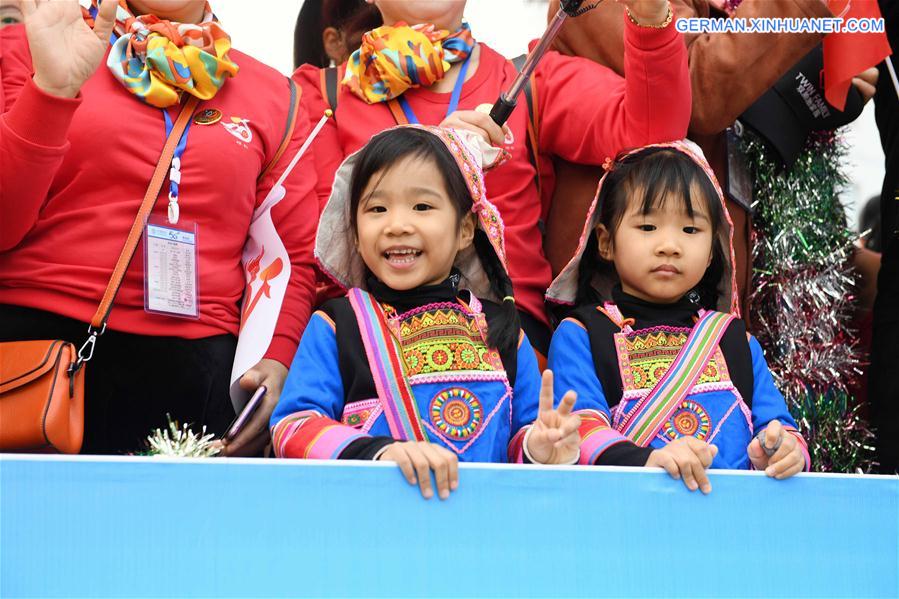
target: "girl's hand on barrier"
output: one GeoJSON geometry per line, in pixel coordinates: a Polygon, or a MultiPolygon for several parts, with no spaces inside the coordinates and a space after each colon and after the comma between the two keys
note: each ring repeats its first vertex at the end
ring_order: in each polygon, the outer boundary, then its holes
{"type": "Polygon", "coordinates": [[[272,413],[278,401],[288,370],[285,366],[276,360],[264,358],[242,376],[239,383],[242,389],[252,392],[264,385],[266,389],[266,393],[260,406],[249,420],[240,433],[229,443],[223,443],[221,455],[225,457],[256,456],[271,442],[269,427],[269,421],[272,413]]]}
{"type": "Polygon", "coordinates": [[[451,491],[455,491],[458,487],[458,458],[454,453],[443,447],[426,442],[412,441],[408,442],[396,442],[389,445],[379,457],[378,461],[392,461],[397,463],[410,485],[419,484],[422,496],[426,499],[433,497],[433,492],[430,472],[434,471],[439,499],[447,499],[451,491]]]}
{"type": "Polygon", "coordinates": [[[526,441],[528,453],[533,460],[542,464],[572,464],[578,459],[580,442],[579,428],[581,423],[580,416],[570,413],[576,401],[576,393],[568,390],[559,403],[558,408],[554,409],[553,372],[547,369],[543,374],[539,402],[538,418],[533,424],[526,441]]]}
{"type": "Polygon", "coordinates": [[[660,467],[665,469],[673,479],[681,478],[688,489],[693,492],[698,488],[705,494],[711,493],[712,487],[706,472],[718,452],[717,446],[709,444],[692,437],[681,437],[671,442],[663,448],[654,450],[645,464],[648,467],[660,467]]]}
{"type": "Polygon", "coordinates": [[[483,137],[491,146],[501,147],[511,132],[507,125],[501,127],[492,120],[489,115],[483,112],[474,110],[460,110],[452,113],[441,122],[439,126],[443,128],[451,128],[469,130],[483,137]]]}
{"type": "Polygon", "coordinates": [[[665,21],[668,16],[669,4],[668,0],[618,0],[618,2],[625,5],[632,16],[640,25],[649,26],[659,25],[665,21]]]}
{"type": "Polygon", "coordinates": [[[38,87],[47,93],[62,97],[74,98],[84,83],[97,69],[105,53],[115,22],[115,16],[118,2],[110,1],[101,4],[93,29],[84,21],[78,0],[17,0],[23,15],[34,69],[33,80],[38,87]]]}
{"type": "Polygon", "coordinates": [[[777,420],[772,420],[750,443],[746,450],[755,469],[764,471],[770,477],[778,479],[784,479],[792,476],[802,471],[805,466],[805,456],[798,440],[794,435],[785,430],[782,424],[777,420]]]}

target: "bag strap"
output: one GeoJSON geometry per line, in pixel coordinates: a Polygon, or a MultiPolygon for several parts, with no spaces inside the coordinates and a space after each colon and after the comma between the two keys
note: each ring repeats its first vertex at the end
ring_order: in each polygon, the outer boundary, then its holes
{"type": "Polygon", "coordinates": [[[398,343],[390,329],[383,309],[369,293],[358,288],[352,288],[348,295],[350,303],[357,320],[366,355],[376,388],[391,434],[395,439],[402,440],[429,441],[423,426],[417,404],[403,369],[402,357],[398,343]]]}
{"type": "Polygon", "coordinates": [[[190,96],[182,108],[167,138],[141,204],[106,288],[105,292],[88,328],[89,337],[79,350],[77,359],[69,368],[70,376],[79,370],[92,357],[97,337],[104,332],[116,296],[141,238],[144,226],[155,204],[173,158],[176,147],[200,100],[194,96],[190,96]]]}
{"type": "Polygon", "coordinates": [[[666,372],[647,395],[635,406],[619,427],[619,431],[640,446],[645,447],[653,440],[663,425],[672,415],[692,388],[713,355],[730,323],[735,319],[735,315],[714,311],[708,311],[703,314],[692,330],[685,343],[666,372]]]}
{"type": "Polygon", "coordinates": [[[336,112],[338,101],[338,87],[340,75],[340,67],[334,67],[320,68],[320,89],[322,97],[325,99],[336,120],[336,112]]]}
{"type": "Polygon", "coordinates": [[[296,122],[296,117],[300,102],[301,92],[291,78],[286,78],[288,83],[290,92],[289,109],[284,131],[281,142],[276,152],[271,160],[256,180],[259,181],[263,180],[271,171],[276,165],[288,147],[292,138],[296,122]]]}

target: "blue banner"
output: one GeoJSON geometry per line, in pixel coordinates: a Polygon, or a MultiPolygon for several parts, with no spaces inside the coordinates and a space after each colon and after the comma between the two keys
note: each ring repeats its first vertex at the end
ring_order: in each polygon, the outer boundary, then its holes
{"type": "Polygon", "coordinates": [[[624,468],[467,465],[460,469],[460,488],[446,501],[423,499],[392,464],[279,460],[46,457],[0,455],[0,595],[4,597],[418,597],[422,596],[609,597],[899,597],[899,477],[808,474],[777,482],[759,473],[712,471],[712,494],[692,493],[660,471],[624,468]]]}

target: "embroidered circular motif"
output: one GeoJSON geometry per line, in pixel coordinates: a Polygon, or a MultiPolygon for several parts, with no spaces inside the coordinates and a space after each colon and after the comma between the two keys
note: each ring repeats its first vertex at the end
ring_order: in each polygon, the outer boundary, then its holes
{"type": "Polygon", "coordinates": [[[703,441],[708,436],[710,428],[710,419],[704,408],[696,402],[689,400],[685,400],[669,420],[662,426],[662,434],[670,440],[674,440],[681,437],[691,436],[703,441]]]}
{"type": "Polygon", "coordinates": [[[461,368],[472,369],[476,368],[479,362],[479,356],[474,346],[468,343],[461,343],[456,347],[455,354],[455,361],[461,368]]]}
{"type": "Polygon", "coordinates": [[[452,439],[461,440],[469,438],[480,426],[483,414],[482,408],[478,399],[466,389],[455,387],[444,390],[435,396],[430,403],[430,417],[433,424],[443,433],[452,439]]]}
{"type": "Polygon", "coordinates": [[[440,344],[436,344],[426,350],[426,359],[429,366],[436,371],[444,371],[448,369],[452,366],[452,354],[450,349],[446,345],[440,344]]]}

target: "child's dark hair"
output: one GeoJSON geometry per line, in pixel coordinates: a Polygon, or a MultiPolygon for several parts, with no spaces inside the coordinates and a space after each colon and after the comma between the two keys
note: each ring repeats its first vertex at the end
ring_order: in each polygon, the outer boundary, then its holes
{"type": "MultiPolygon", "coordinates": [[[[427,131],[409,127],[388,130],[375,135],[362,150],[353,171],[350,186],[350,217],[352,230],[357,230],[357,210],[364,191],[373,177],[380,171],[381,175],[407,157],[412,157],[432,161],[441,174],[448,194],[457,211],[457,223],[461,224],[465,215],[470,213],[473,202],[469,189],[457,163],[451,153],[440,139],[427,131]]],[[[494,348],[504,351],[515,351],[519,340],[520,320],[513,298],[513,289],[511,280],[484,231],[476,226],[474,235],[473,244],[490,284],[492,293],[501,301],[500,311],[491,319],[488,335],[488,343],[494,348]]]]}
{"type": "MultiPolygon", "coordinates": [[[[617,161],[613,170],[607,175],[598,199],[599,213],[597,223],[603,224],[613,237],[627,210],[629,198],[636,196],[640,202],[642,214],[648,214],[670,198],[678,197],[689,216],[694,216],[694,202],[702,202],[711,222],[713,250],[712,261],[695,290],[699,293],[701,306],[714,310],[718,299],[718,284],[724,272],[726,261],[723,247],[719,240],[719,233],[725,225],[724,212],[714,185],[699,164],[683,153],[669,148],[647,148],[617,161]]],[[[601,259],[598,254],[595,229],[588,238],[586,251],[579,266],[577,304],[595,303],[601,300],[591,284],[595,273],[614,272],[614,265],[601,259]]]]}

